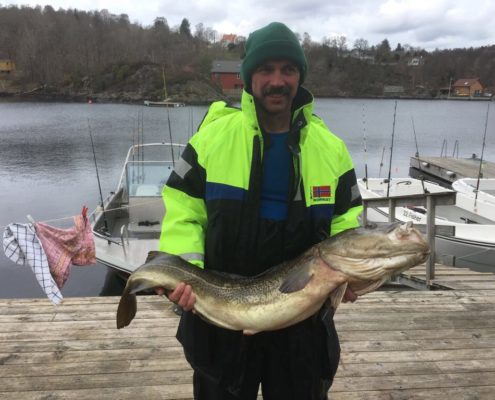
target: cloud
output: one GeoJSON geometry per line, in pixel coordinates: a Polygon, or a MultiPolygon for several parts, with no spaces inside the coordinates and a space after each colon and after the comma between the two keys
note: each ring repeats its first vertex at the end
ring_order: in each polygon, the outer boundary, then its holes
{"type": "Polygon", "coordinates": [[[371,45],[380,43],[386,37],[394,48],[397,42],[427,49],[477,46],[495,44],[495,25],[491,20],[495,12],[495,1],[489,0],[385,0],[295,0],[284,2],[268,2],[264,0],[240,0],[224,3],[217,0],[148,0],[142,3],[131,0],[112,1],[108,0],[53,0],[45,3],[35,0],[9,0],[9,4],[27,4],[32,6],[50,4],[55,8],[76,8],[82,10],[97,10],[106,9],[115,14],[128,14],[131,21],[140,23],[145,26],[151,25],[156,17],[165,17],[171,27],[178,26],[184,17],[189,20],[192,30],[199,23],[216,30],[220,33],[234,33],[246,36],[252,31],[273,21],[281,21],[300,34],[308,32],[314,41],[321,41],[324,37],[345,36],[349,45],[359,38],[365,38],[371,45]]]}
{"type": "Polygon", "coordinates": [[[419,0],[388,0],[383,2],[379,8],[377,18],[370,22],[369,31],[374,34],[381,34],[394,38],[407,37],[411,39],[413,45],[430,49],[440,44],[446,47],[468,47],[476,43],[484,43],[494,42],[495,32],[494,26],[490,20],[495,12],[495,5],[489,1],[477,2],[475,8],[470,1],[452,0],[427,1],[419,0]]]}

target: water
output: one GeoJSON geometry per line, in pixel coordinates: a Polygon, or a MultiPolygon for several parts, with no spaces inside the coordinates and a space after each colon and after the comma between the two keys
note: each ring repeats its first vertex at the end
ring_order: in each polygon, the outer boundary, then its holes
{"type": "MultiPolygon", "coordinates": [[[[84,204],[92,210],[99,201],[99,195],[89,131],[93,134],[100,177],[104,197],[116,187],[125,156],[141,120],[145,141],[169,141],[168,116],[172,127],[174,141],[185,143],[202,120],[207,107],[190,107],[167,109],[127,105],[39,103],[0,103],[0,229],[11,222],[27,222],[26,215],[30,214],[38,221],[52,220],[78,214],[84,204]]],[[[448,141],[448,156],[452,153],[454,142],[459,141],[459,157],[470,157],[473,152],[480,156],[488,102],[403,100],[397,102],[392,170],[392,176],[404,176],[408,174],[409,159],[416,151],[413,129],[413,120],[420,154],[439,156],[443,140],[448,141]]],[[[322,117],[331,130],[346,142],[354,160],[358,176],[364,176],[365,163],[370,176],[386,176],[388,172],[395,100],[350,100],[320,99],[316,101],[315,113],[322,117]],[[383,167],[380,167],[384,147],[383,167]]],[[[119,293],[105,267],[99,266],[73,267],[68,281],[61,291],[66,296],[89,296],[119,293]]],[[[0,252],[0,298],[45,297],[28,267],[16,266],[0,252]]],[[[490,114],[485,153],[485,158],[492,161],[495,148],[495,108],[490,114]]],[[[70,221],[53,221],[54,226],[69,226],[70,221]]]]}

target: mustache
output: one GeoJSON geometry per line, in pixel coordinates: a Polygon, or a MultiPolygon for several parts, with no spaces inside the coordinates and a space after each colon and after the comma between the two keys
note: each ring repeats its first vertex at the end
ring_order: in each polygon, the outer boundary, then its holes
{"type": "Polygon", "coordinates": [[[263,96],[276,95],[284,95],[286,96],[290,94],[290,88],[286,86],[270,86],[266,88],[262,91],[263,96]]]}

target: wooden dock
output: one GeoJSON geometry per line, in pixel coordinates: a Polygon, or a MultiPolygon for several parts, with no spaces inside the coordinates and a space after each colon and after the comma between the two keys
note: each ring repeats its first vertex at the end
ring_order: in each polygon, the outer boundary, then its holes
{"type": "MultiPolygon", "coordinates": [[[[436,157],[423,156],[419,157],[410,157],[410,164],[409,175],[414,178],[422,179],[423,178],[437,183],[443,186],[449,187],[455,181],[462,178],[477,178],[479,172],[480,160],[476,158],[471,158],[467,159],[451,157],[436,157]]],[[[484,160],[482,168],[483,178],[495,178],[495,163],[484,160]]]]}
{"type": "MultiPolygon", "coordinates": [[[[387,290],[375,292],[362,297],[355,304],[342,304],[335,317],[342,344],[342,359],[330,396],[332,400],[408,399],[448,399],[493,400],[495,391],[495,274],[482,274],[459,268],[437,267],[435,280],[441,285],[449,285],[456,290],[427,291],[407,290],[387,290]]],[[[54,307],[45,299],[18,299],[0,300],[0,398],[5,400],[64,399],[90,400],[109,399],[165,399],[169,400],[192,399],[192,373],[175,338],[178,317],[171,312],[170,305],[157,296],[143,296],[139,298],[137,317],[129,327],[118,331],[115,327],[115,314],[119,297],[69,298],[60,306],[54,307]]],[[[421,269],[415,268],[411,274],[421,280],[421,269]]]]}

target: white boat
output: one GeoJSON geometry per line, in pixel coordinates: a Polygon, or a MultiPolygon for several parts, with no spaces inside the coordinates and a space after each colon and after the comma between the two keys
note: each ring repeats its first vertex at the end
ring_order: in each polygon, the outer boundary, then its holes
{"type": "Polygon", "coordinates": [[[157,101],[145,100],[144,103],[145,106],[156,107],[181,107],[185,106],[185,103],[174,101],[169,97],[167,93],[165,75],[165,70],[163,66],[162,68],[163,89],[164,93],[163,100],[157,101]]]}
{"type": "Polygon", "coordinates": [[[172,101],[170,100],[157,101],[145,100],[144,103],[145,106],[154,107],[184,107],[186,103],[172,101]]]}
{"type": "Polygon", "coordinates": [[[495,220],[495,179],[484,179],[464,178],[456,181],[452,184],[452,188],[458,193],[457,200],[458,205],[463,208],[470,209],[475,212],[490,219],[495,220]]]}
{"type": "MultiPolygon", "coordinates": [[[[494,270],[495,266],[495,203],[489,203],[487,199],[491,194],[486,192],[484,196],[479,195],[475,205],[473,196],[462,191],[456,191],[456,205],[436,207],[435,224],[454,227],[454,232],[452,236],[436,234],[435,241],[437,260],[447,264],[494,270]],[[484,202],[479,201],[482,197],[484,202]]],[[[385,197],[404,196],[422,194],[426,190],[431,193],[447,192],[450,190],[436,184],[411,178],[392,178],[389,184],[386,179],[372,178],[367,180],[359,179],[358,183],[363,199],[385,197]]],[[[424,207],[410,206],[412,207],[397,207],[395,211],[395,219],[402,221],[412,221],[417,224],[426,224],[426,211],[424,207]]],[[[388,220],[389,214],[387,207],[368,209],[367,218],[371,221],[382,222],[388,220]]]]}
{"type": "Polygon", "coordinates": [[[173,169],[175,163],[186,145],[174,143],[150,143],[132,146],[128,151],[117,188],[103,202],[103,206],[98,208],[91,216],[96,249],[96,257],[99,262],[119,272],[125,276],[131,273],[138,267],[144,263],[149,251],[158,250],[158,246],[162,222],[165,211],[161,193],[162,189],[173,169]]]}

